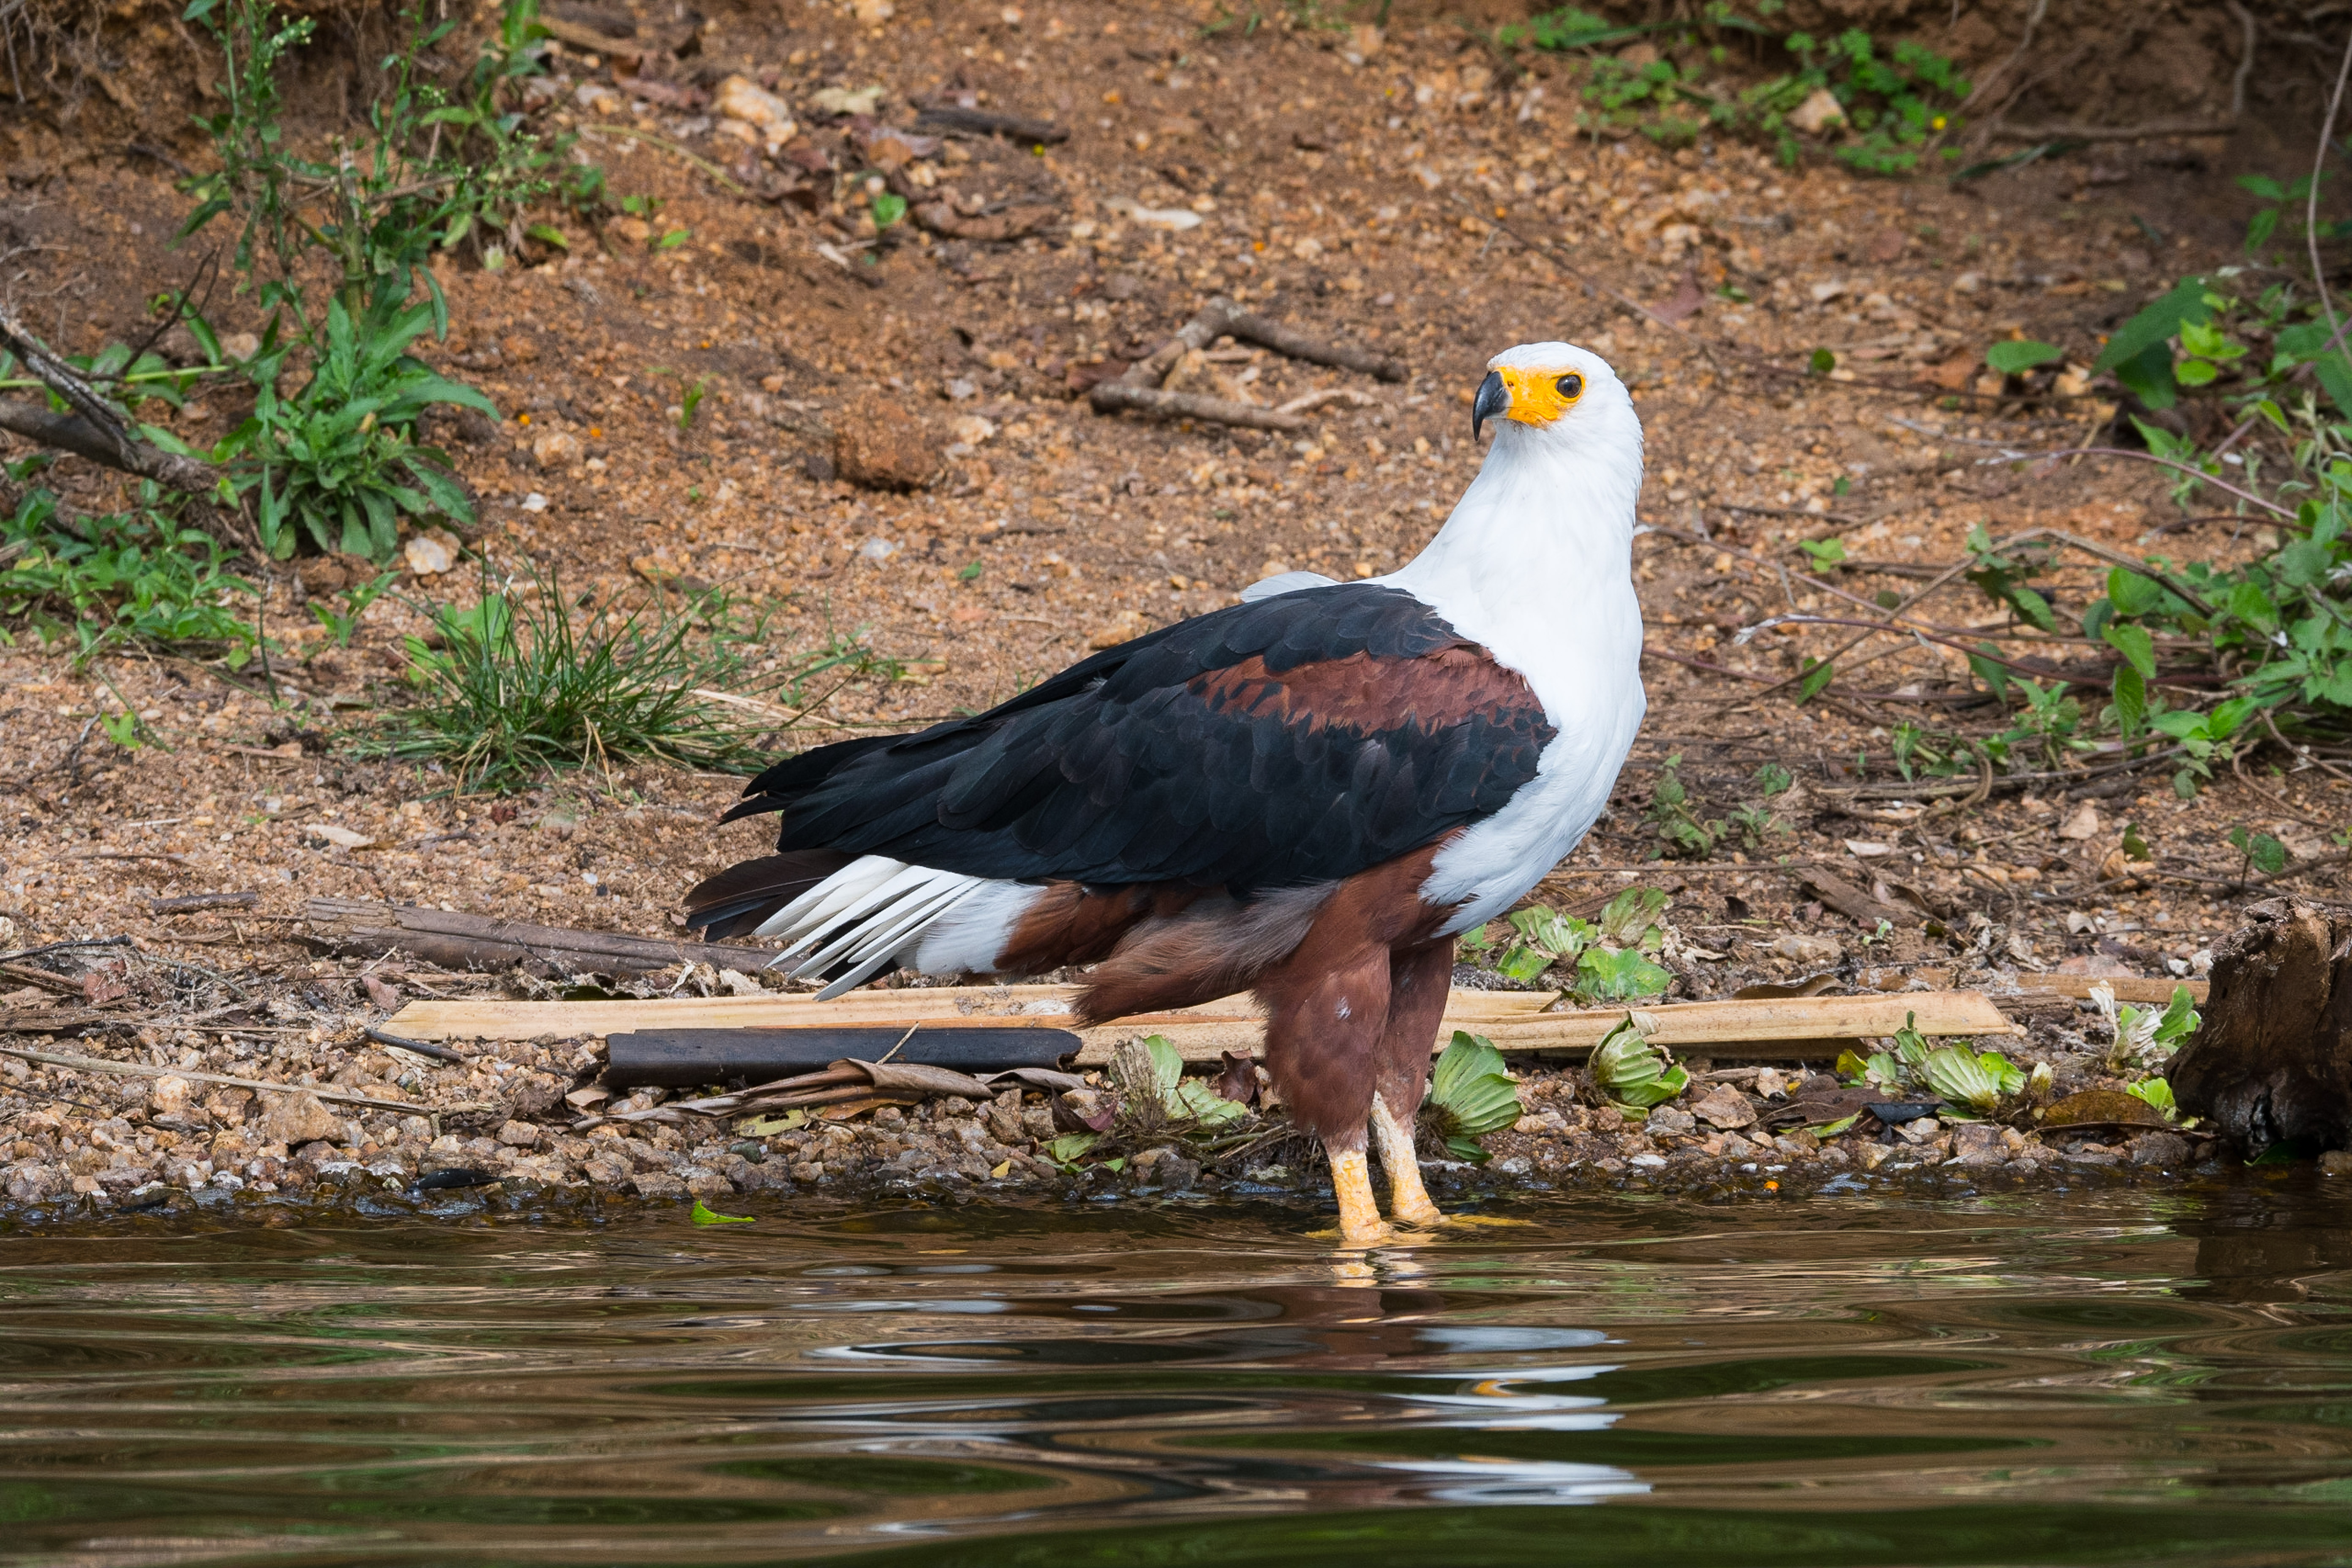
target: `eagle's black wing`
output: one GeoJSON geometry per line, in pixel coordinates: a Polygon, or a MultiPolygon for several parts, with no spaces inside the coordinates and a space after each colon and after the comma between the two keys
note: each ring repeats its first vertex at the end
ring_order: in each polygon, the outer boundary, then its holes
{"type": "Polygon", "coordinates": [[[906,737],[855,740],[803,753],[761,774],[729,817],[782,810],[781,851],[870,853],[982,877],[1112,884],[1172,881],[1249,890],[1343,878],[1421,846],[1500,807],[1536,775],[1541,752],[1555,732],[1528,685],[1407,591],[1365,583],[1305,590],[1186,620],[1091,657],[990,712],[906,737]]]}

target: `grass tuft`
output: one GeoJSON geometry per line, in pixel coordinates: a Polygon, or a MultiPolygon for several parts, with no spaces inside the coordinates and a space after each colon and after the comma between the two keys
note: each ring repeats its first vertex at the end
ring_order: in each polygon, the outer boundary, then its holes
{"type": "Polygon", "coordinates": [[[763,646],[769,622],[715,592],[674,599],[667,593],[635,608],[566,599],[555,574],[532,571],[524,585],[488,580],[476,605],[436,612],[436,636],[409,639],[410,677],[419,701],[387,716],[356,745],[360,754],[445,767],[466,790],[511,792],[564,772],[645,760],[718,772],[751,773],[768,764],[782,736],[842,686],[860,679],[896,680],[902,668],[854,636],[832,632],[820,647],[751,668],[751,656],[763,646]]]}

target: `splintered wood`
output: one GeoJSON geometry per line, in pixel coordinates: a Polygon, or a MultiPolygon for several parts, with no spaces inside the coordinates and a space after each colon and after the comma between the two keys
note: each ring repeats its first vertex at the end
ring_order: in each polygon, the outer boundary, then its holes
{"type": "MultiPolygon", "coordinates": [[[[826,1003],[780,996],[565,1002],[431,1000],[411,1002],[383,1027],[390,1033],[425,1041],[596,1037],[654,1028],[756,1028],[942,1024],[959,1028],[1066,1026],[1076,987],[1024,986],[862,990],[826,1003]]],[[[2022,1033],[1984,994],[1972,990],[1675,1003],[1640,1009],[1658,1024],[1654,1040],[1680,1053],[1703,1052],[1720,1060],[1803,1060],[1831,1058],[1857,1040],[1893,1035],[1909,1020],[1928,1036],[1970,1037],[2022,1033]]],[[[1546,1013],[1551,993],[1454,989],[1436,1045],[1460,1030],[1485,1036],[1506,1052],[1589,1052],[1623,1016],[1623,1009],[1546,1013]]],[[[1134,1016],[1103,1027],[1074,1030],[1085,1042],[1075,1061],[1083,1067],[1104,1064],[1119,1040],[1161,1034],[1190,1061],[1213,1061],[1224,1052],[1253,1053],[1262,1042],[1263,1022],[1246,998],[1235,997],[1178,1011],[1134,1016]]],[[[919,1061],[920,1047],[910,1040],[906,1055],[919,1061]]]]}

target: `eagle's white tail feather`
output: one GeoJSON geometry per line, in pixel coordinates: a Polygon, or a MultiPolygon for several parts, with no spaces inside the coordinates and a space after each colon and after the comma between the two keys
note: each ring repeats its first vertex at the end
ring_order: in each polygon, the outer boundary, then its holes
{"type": "Polygon", "coordinates": [[[884,883],[905,869],[901,863],[881,856],[863,856],[814,886],[762,923],[754,934],[759,936],[799,937],[824,927],[838,913],[865,894],[884,883]]]}
{"type": "Polygon", "coordinates": [[[762,923],[758,935],[784,938],[786,945],[770,966],[793,965],[795,977],[817,975],[846,964],[849,969],[818,994],[824,1000],[855,988],[896,961],[908,961],[932,928],[982,891],[1002,885],[983,879],[871,855],[859,857],[762,923]]]}
{"type": "MultiPolygon", "coordinates": [[[[871,955],[871,944],[898,931],[911,919],[918,919],[942,894],[942,878],[950,890],[971,880],[923,868],[909,868],[909,873],[893,879],[889,889],[870,898],[821,935],[830,941],[806,957],[795,972],[796,977],[820,973],[845,959],[856,963],[871,955]]],[[[815,943],[820,936],[811,936],[806,943],[815,943]]]]}
{"type": "Polygon", "coordinates": [[[850,955],[854,966],[818,994],[817,1000],[830,999],[864,983],[877,972],[910,958],[924,929],[980,891],[986,883],[971,879],[960,879],[961,883],[937,894],[885,929],[876,931],[850,955]]]}

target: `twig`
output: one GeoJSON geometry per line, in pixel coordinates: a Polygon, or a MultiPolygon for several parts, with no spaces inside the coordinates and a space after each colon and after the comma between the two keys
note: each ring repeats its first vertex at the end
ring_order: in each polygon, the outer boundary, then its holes
{"type": "Polygon", "coordinates": [[[1098,413],[1129,410],[1171,418],[1193,418],[1234,426],[1280,432],[1296,432],[1307,428],[1309,422],[1302,415],[1202,394],[1104,382],[1092,390],[1089,402],[1098,413]]]}
{"type": "Polygon", "coordinates": [[[66,940],[37,946],[0,954],[0,962],[9,962],[60,951],[92,948],[133,946],[132,939],[130,936],[118,936],[105,938],[66,940]]]}
{"type": "Polygon", "coordinates": [[[748,196],[751,193],[717,165],[673,141],[634,126],[607,122],[601,122],[582,127],[583,131],[604,132],[643,141],[672,154],[705,174],[733,194],[748,196]]]}
{"type": "Polygon", "coordinates": [[[2319,252],[2316,214],[2319,183],[2330,141],[2346,91],[2347,78],[2352,78],[2352,40],[2348,38],[2315,150],[2314,170],[2306,207],[2306,241],[2316,292],[2331,327],[2331,343],[2341,343],[2345,330],[2326,283],[2326,270],[2319,252]]]}
{"type": "Polygon", "coordinates": [[[278,1083],[218,1074],[176,1066],[119,1062],[0,1044],[0,1054],[71,1070],[129,1076],[176,1076],[192,1081],[278,1093],[310,1092],[321,1101],[412,1114],[477,1111],[488,1108],[478,1102],[439,1107],[383,1100],[340,1092],[314,1084],[278,1083]]]}
{"type": "Polygon", "coordinates": [[[381,1044],[451,1064],[467,1064],[472,1058],[446,1045],[414,1040],[392,1034],[377,1028],[370,1027],[363,1030],[365,1037],[381,1044]]]}

